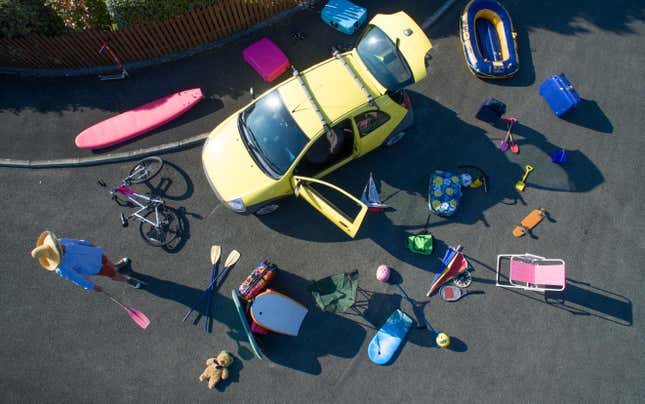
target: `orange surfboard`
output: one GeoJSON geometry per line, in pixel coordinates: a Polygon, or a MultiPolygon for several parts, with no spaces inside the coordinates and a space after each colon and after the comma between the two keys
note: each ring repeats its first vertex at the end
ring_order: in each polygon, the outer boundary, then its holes
{"type": "Polygon", "coordinates": [[[100,149],[114,145],[144,134],[178,117],[196,105],[204,96],[200,88],[196,88],[178,92],[150,102],[128,111],[98,123],[86,129],[76,136],[75,143],[77,147],[85,149],[100,149]]]}

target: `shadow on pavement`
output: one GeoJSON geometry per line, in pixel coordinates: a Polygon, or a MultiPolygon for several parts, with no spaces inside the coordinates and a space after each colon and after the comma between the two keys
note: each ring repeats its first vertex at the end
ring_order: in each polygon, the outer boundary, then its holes
{"type": "MultiPolygon", "coordinates": [[[[467,123],[460,119],[454,111],[425,96],[410,92],[415,109],[416,125],[401,142],[390,148],[382,148],[352,162],[326,177],[326,181],[339,186],[354,195],[360,195],[371,170],[377,181],[395,189],[388,194],[382,193],[387,202],[398,209],[410,208],[410,212],[420,211],[419,203],[426,204],[430,173],[438,168],[457,173],[460,165],[469,164],[481,167],[490,177],[489,193],[479,189],[466,189],[456,214],[447,218],[432,215],[425,227],[429,229],[455,223],[470,224],[481,222],[487,227],[486,210],[500,203],[510,204],[525,203],[520,192],[515,189],[515,182],[523,175],[524,165],[513,161],[498,149],[496,141],[492,141],[484,129],[467,123]]],[[[561,166],[550,162],[551,153],[560,149],[548,141],[544,135],[520,123],[516,130],[518,143],[532,148],[545,163],[540,168],[540,174],[533,174],[527,181],[527,187],[564,192],[588,192],[604,182],[604,177],[595,164],[579,151],[569,151],[569,162],[561,166]]],[[[311,208],[307,203],[297,198],[287,198],[281,208],[271,215],[259,217],[260,222],[274,230],[293,237],[320,242],[341,242],[350,240],[330,222],[311,208]]],[[[356,238],[370,238],[396,258],[419,268],[427,267],[427,261],[408,252],[403,242],[408,235],[422,230],[428,214],[427,209],[422,217],[412,218],[419,224],[409,225],[393,223],[389,212],[368,215],[356,238]]],[[[435,258],[437,266],[440,258],[435,258]]],[[[499,130],[500,137],[504,134],[499,130]]]]}
{"type": "Polygon", "coordinates": [[[193,195],[194,189],[193,183],[189,175],[182,168],[164,158],[164,165],[160,173],[149,181],[145,183],[150,192],[163,198],[176,201],[185,200],[189,198],[193,195]],[[172,193],[170,191],[172,187],[172,193]]]}
{"type": "Polygon", "coordinates": [[[328,355],[345,358],[351,358],[357,355],[366,335],[365,329],[358,323],[341,315],[321,311],[316,305],[312,295],[307,291],[311,281],[282,269],[271,285],[271,289],[281,292],[306,306],[309,311],[303,322],[298,336],[293,337],[271,333],[262,337],[262,344],[263,352],[267,358],[278,364],[310,374],[316,375],[321,373],[322,368],[318,358],[328,355]]]}
{"type": "MultiPolygon", "coordinates": [[[[518,289],[502,288],[506,291],[543,303],[555,308],[567,311],[573,315],[582,316],[592,316],[624,326],[631,326],[633,322],[633,310],[631,300],[623,295],[594,286],[589,283],[575,280],[567,276],[565,291],[548,291],[542,296],[538,293],[518,289]]],[[[495,280],[473,276],[473,282],[495,285],[495,280]]],[[[488,266],[473,257],[467,259],[478,263],[482,267],[495,274],[497,270],[488,266]]],[[[500,274],[500,281],[508,281],[508,277],[504,274],[500,274]]]]}
{"type": "Polygon", "coordinates": [[[588,283],[577,281],[567,277],[567,284],[565,290],[561,292],[545,292],[544,301],[553,307],[567,311],[574,315],[589,316],[593,316],[625,326],[631,326],[633,323],[633,313],[631,300],[624,296],[594,286],[588,283]]]}
{"type": "MultiPolygon", "coordinates": [[[[622,35],[635,34],[634,30],[629,25],[635,20],[645,21],[645,10],[639,1],[622,0],[612,3],[612,7],[606,8],[601,1],[575,2],[564,2],[556,0],[550,0],[538,2],[527,2],[519,0],[506,0],[503,4],[510,14],[516,30],[522,35],[524,30],[528,32],[538,29],[547,30],[566,35],[575,35],[589,32],[581,22],[587,22],[603,30],[622,35]],[[554,10],[558,11],[554,15],[554,10]]],[[[436,26],[429,29],[431,37],[444,37],[457,35],[458,27],[457,21],[449,16],[460,15],[466,2],[457,2],[442,21],[436,26]]],[[[525,52],[520,52],[520,61],[522,62],[525,56],[525,52]]]]}
{"type": "MultiPolygon", "coordinates": [[[[527,182],[527,186],[539,189],[560,192],[577,192],[581,193],[588,192],[604,182],[604,177],[595,164],[585,155],[577,150],[566,150],[567,160],[554,174],[562,178],[562,181],[557,181],[538,183],[530,182],[531,176],[527,182]],[[565,173],[559,172],[561,169],[565,173]]],[[[513,137],[520,146],[527,145],[532,145],[540,149],[545,155],[546,161],[549,161],[552,154],[562,149],[548,141],[545,135],[519,122],[513,125],[513,137]]],[[[501,130],[507,130],[498,123],[497,128],[501,130]]],[[[557,167],[552,164],[554,170],[557,167]]],[[[522,196],[517,193],[517,197],[522,196]]]]}
{"type": "MultiPolygon", "coordinates": [[[[320,374],[322,369],[319,358],[330,355],[335,357],[352,358],[361,354],[359,351],[366,338],[370,338],[382,326],[393,311],[401,306],[402,297],[399,293],[390,294],[374,292],[359,288],[354,306],[342,313],[323,312],[316,304],[308,288],[312,281],[282,270],[270,287],[305,305],[309,310],[301,327],[299,335],[294,337],[271,333],[257,338],[260,342],[265,356],[275,363],[313,375],[320,374]],[[368,336],[366,330],[372,330],[368,336]]],[[[406,342],[426,347],[436,347],[434,334],[425,329],[413,328],[409,333],[406,342]]],[[[452,337],[452,350],[456,352],[465,352],[468,346],[459,339],[452,337]]],[[[416,310],[411,316],[417,323],[424,320],[417,318],[416,310]]],[[[419,302],[420,311],[429,302],[419,302]]],[[[400,349],[390,363],[395,362],[400,349]]]]}
{"type": "Polygon", "coordinates": [[[563,119],[571,123],[596,131],[609,134],[613,133],[613,126],[608,117],[604,113],[598,105],[596,101],[584,99],[581,99],[581,103],[574,109],[563,117],[563,119]]]}
{"type": "MultiPolygon", "coordinates": [[[[249,360],[253,355],[247,348],[242,346],[247,340],[232,299],[228,297],[228,290],[220,292],[216,286],[214,290],[210,315],[213,322],[224,324],[228,327],[227,334],[238,343],[238,349],[236,361],[238,366],[242,366],[239,358],[249,360]]],[[[170,300],[185,306],[186,312],[195,305],[204,290],[194,288],[138,272],[130,271],[130,275],[146,284],[141,290],[163,299],[170,300]]],[[[206,300],[195,306],[193,313],[186,319],[186,324],[201,325],[204,319],[206,300]]],[[[181,318],[176,319],[178,324],[182,322],[181,318]]]]}

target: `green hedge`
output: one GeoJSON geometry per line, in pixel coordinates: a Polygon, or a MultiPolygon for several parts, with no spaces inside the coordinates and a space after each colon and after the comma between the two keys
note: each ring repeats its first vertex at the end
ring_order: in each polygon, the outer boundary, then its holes
{"type": "Polygon", "coordinates": [[[221,0],[0,0],[0,37],[16,37],[27,36],[32,33],[37,33],[50,36],[92,28],[103,30],[109,30],[113,21],[120,28],[136,23],[148,21],[162,20],[189,12],[194,8],[207,6],[221,2],[221,0]]]}
{"type": "Polygon", "coordinates": [[[219,0],[105,0],[109,11],[113,20],[121,28],[131,24],[147,21],[163,20],[173,16],[184,14],[194,8],[211,5],[219,2],[219,0]]]}
{"type": "Polygon", "coordinates": [[[46,5],[43,0],[0,0],[0,37],[21,37],[36,33],[44,35],[57,35],[66,32],[66,28],[62,18],[50,7],[46,5]]]}
{"type": "Polygon", "coordinates": [[[80,31],[92,28],[103,30],[109,30],[112,21],[106,6],[105,0],[45,0],[45,4],[53,9],[63,20],[67,28],[73,31],[80,31]]]}

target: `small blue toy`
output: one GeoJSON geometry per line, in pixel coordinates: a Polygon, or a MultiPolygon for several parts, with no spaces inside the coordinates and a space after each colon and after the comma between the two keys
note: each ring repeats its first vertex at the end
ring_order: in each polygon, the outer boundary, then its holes
{"type": "Polygon", "coordinates": [[[562,164],[566,162],[567,160],[567,156],[566,151],[562,149],[553,153],[551,157],[552,158],[552,162],[558,164],[562,164]]]}

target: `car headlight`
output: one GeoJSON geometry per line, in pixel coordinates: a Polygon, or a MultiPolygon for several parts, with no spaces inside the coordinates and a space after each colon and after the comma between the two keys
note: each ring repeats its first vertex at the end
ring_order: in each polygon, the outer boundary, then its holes
{"type": "Polygon", "coordinates": [[[242,198],[236,198],[236,199],[229,201],[224,202],[226,206],[230,208],[232,210],[238,213],[244,213],[246,212],[246,208],[242,200],[242,198]]]}

